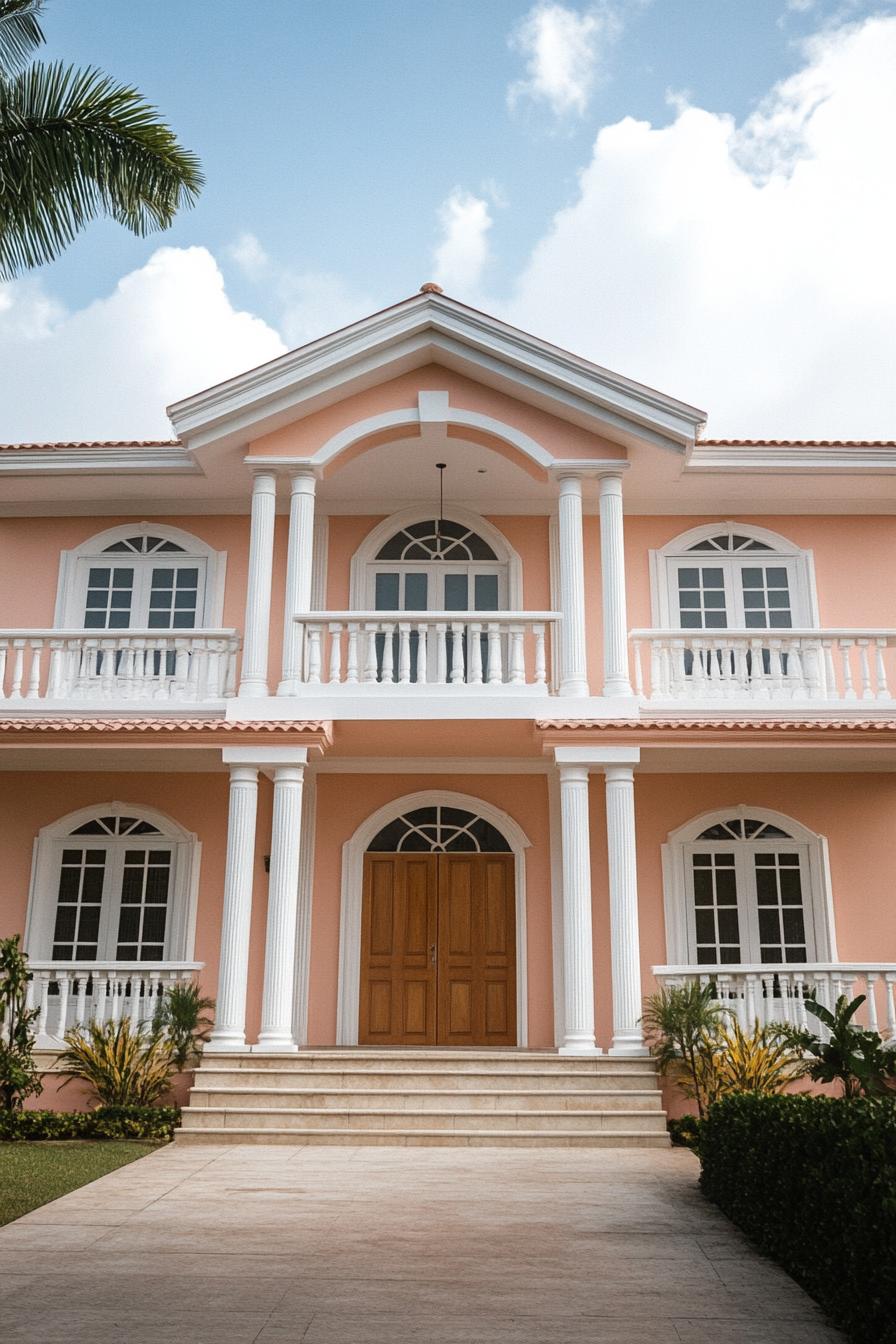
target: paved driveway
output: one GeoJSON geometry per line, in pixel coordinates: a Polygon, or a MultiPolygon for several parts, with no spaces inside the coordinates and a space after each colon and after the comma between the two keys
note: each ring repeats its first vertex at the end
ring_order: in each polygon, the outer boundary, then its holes
{"type": "Polygon", "coordinates": [[[696,1187],[697,1163],[684,1151],[228,1147],[160,1150],[0,1230],[0,1333],[5,1340],[103,1344],[233,1344],[302,1341],[306,1344],[450,1344],[675,1344],[830,1344],[843,1339],[787,1276],[751,1251],[727,1221],[702,1200],[696,1187]]]}

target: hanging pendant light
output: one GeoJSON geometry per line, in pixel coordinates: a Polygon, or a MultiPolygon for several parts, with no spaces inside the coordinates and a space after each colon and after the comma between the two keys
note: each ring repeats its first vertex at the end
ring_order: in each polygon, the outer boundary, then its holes
{"type": "Polygon", "coordinates": [[[447,464],[443,463],[436,463],[436,467],[439,474],[439,513],[436,525],[436,558],[441,559],[441,550],[444,494],[444,474],[447,464]]]}

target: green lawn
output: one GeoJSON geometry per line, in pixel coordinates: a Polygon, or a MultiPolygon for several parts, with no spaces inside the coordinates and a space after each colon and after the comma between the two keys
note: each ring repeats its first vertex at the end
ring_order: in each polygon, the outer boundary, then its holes
{"type": "Polygon", "coordinates": [[[160,1144],[150,1141],[118,1140],[27,1142],[0,1142],[0,1225],[10,1222],[26,1213],[140,1157],[157,1148],[160,1144]]]}

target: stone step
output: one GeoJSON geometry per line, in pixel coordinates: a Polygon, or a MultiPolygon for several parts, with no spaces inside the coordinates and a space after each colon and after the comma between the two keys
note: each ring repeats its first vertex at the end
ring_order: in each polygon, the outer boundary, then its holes
{"type": "Polygon", "coordinates": [[[475,1050],[462,1048],[406,1049],[344,1047],[338,1049],[305,1051],[290,1053],[229,1053],[205,1052],[203,1067],[228,1070],[301,1071],[331,1070],[428,1072],[462,1072],[478,1067],[490,1073],[521,1069],[558,1072],[567,1075],[592,1075],[608,1072],[654,1074],[655,1066],[648,1057],[622,1058],[607,1056],[564,1056],[555,1051],[534,1051],[514,1049],[475,1050]]]}
{"type": "Polygon", "coordinates": [[[528,1110],[579,1111],[583,1112],[631,1110],[661,1112],[661,1095],[657,1089],[597,1090],[579,1087],[571,1091],[513,1088],[502,1087],[479,1090],[431,1089],[337,1088],[326,1090],[310,1087],[271,1087],[231,1085],[232,1075],[225,1085],[211,1087],[205,1083],[190,1090],[189,1109],[230,1107],[257,1109],[334,1110],[360,1112],[382,1109],[385,1102],[391,1110],[449,1111],[464,1113],[478,1110],[489,1114],[528,1110]]]}
{"type": "Polygon", "coordinates": [[[461,1131],[475,1133],[528,1131],[537,1132],[597,1132],[622,1129],[628,1132],[666,1132],[665,1116],[662,1111],[575,1112],[551,1110],[500,1113],[488,1112],[415,1111],[390,1108],[360,1111],[316,1109],[290,1110],[241,1106],[186,1108],[182,1121],[184,1129],[223,1128],[248,1128],[266,1130],[372,1130],[401,1132],[420,1131],[461,1131]]]}
{"type": "Polygon", "coordinates": [[[360,1129],[322,1130],[237,1128],[220,1126],[200,1129],[179,1129],[174,1134],[178,1146],[258,1144],[368,1146],[410,1146],[550,1148],[563,1147],[604,1148],[668,1148],[670,1141],[667,1133],[646,1133],[625,1129],[597,1131],[586,1133],[557,1130],[550,1132],[496,1130],[490,1133],[462,1131],[416,1131],[406,1132],[360,1129]]]}
{"type": "Polygon", "coordinates": [[[307,1069],[292,1056],[293,1064],[281,1061],[276,1068],[249,1066],[237,1069],[204,1062],[195,1074],[196,1086],[204,1091],[233,1086],[262,1087],[300,1087],[327,1090],[338,1087],[354,1090],[383,1089],[396,1092],[415,1088],[482,1091],[498,1086],[529,1090],[575,1091],[585,1089],[593,1091],[644,1090],[656,1086],[656,1074],[652,1066],[631,1070],[612,1068],[589,1072],[518,1066],[512,1069],[496,1069],[477,1066],[441,1068],[429,1063],[428,1068],[411,1070],[401,1067],[360,1069],[344,1062],[335,1067],[307,1069]]]}

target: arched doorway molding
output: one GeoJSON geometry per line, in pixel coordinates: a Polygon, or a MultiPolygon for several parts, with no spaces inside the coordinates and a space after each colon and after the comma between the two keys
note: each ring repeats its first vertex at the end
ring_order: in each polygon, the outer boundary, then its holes
{"type": "Polygon", "coordinates": [[[343,847],[340,917],[340,942],[337,1017],[337,1045],[350,1046],[358,1043],[362,902],[364,856],[369,845],[384,826],[404,813],[423,807],[446,806],[475,813],[496,827],[506,839],[514,858],[516,925],[517,1014],[518,1045],[526,1047],[528,1040],[527,1017],[527,963],[525,853],[531,842],[517,822],[507,813],[480,798],[455,791],[434,789],[414,792],[392,800],[375,811],[359,826],[343,847]]]}

